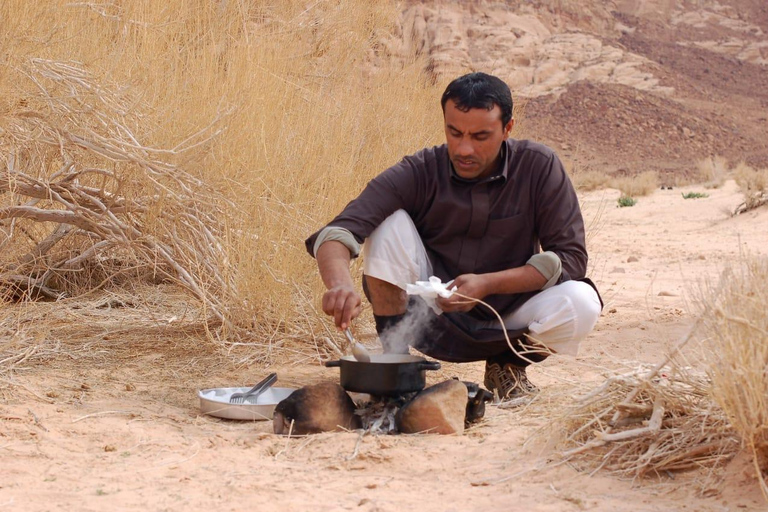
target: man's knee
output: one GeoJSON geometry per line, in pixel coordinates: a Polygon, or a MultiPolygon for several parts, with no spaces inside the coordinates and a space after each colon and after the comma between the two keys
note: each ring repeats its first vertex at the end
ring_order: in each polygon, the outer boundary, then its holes
{"type": "Polygon", "coordinates": [[[388,247],[394,243],[401,244],[404,237],[411,240],[416,232],[414,224],[408,213],[401,209],[394,212],[380,223],[367,239],[365,245],[369,251],[374,250],[378,250],[380,246],[388,247]]]}
{"type": "Polygon", "coordinates": [[[557,286],[560,295],[562,307],[561,315],[554,315],[560,317],[563,327],[568,326],[569,336],[575,340],[580,340],[586,337],[593,329],[601,312],[601,304],[596,292],[590,285],[579,281],[568,281],[557,286]]]}
{"type": "Polygon", "coordinates": [[[580,281],[568,281],[559,286],[567,285],[565,291],[571,302],[577,317],[581,322],[589,325],[594,326],[601,312],[602,308],[600,300],[597,293],[594,288],[588,284],[580,281]]]}
{"type": "Polygon", "coordinates": [[[398,210],[385,219],[374,231],[366,241],[363,248],[364,274],[398,286],[404,290],[406,285],[422,278],[426,279],[431,271],[431,267],[422,240],[410,216],[403,210],[398,210]]]}
{"type": "Polygon", "coordinates": [[[535,338],[539,340],[552,350],[566,354],[575,355],[579,344],[593,329],[601,310],[600,302],[596,292],[590,285],[577,281],[567,281],[551,288],[531,299],[535,304],[530,304],[536,309],[533,313],[533,322],[528,326],[535,338]]]}

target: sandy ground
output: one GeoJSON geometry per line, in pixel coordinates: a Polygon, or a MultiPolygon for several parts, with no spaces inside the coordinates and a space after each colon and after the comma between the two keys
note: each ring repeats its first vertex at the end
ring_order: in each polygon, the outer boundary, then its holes
{"type": "MultiPolygon", "coordinates": [[[[732,218],[726,213],[742,201],[735,185],[731,181],[718,190],[697,187],[657,191],[631,208],[616,208],[617,190],[593,192],[583,196],[585,217],[590,221],[591,273],[607,303],[596,330],[584,343],[578,358],[551,358],[530,371],[531,379],[542,387],[541,398],[522,410],[489,409],[483,422],[460,436],[362,436],[355,433],[331,433],[292,439],[272,435],[269,422],[246,423],[222,420],[198,414],[197,388],[245,385],[266,372],[261,368],[239,366],[196,347],[193,338],[180,333],[157,338],[150,330],[145,348],[123,353],[93,345],[85,356],[73,348],[43,364],[20,365],[3,380],[14,383],[0,405],[0,510],[256,510],[465,511],[470,510],[595,511],[732,511],[768,509],[745,458],[739,456],[724,469],[724,482],[702,494],[699,484],[705,473],[689,472],[653,480],[629,481],[600,473],[590,476],[567,465],[555,465],[545,442],[552,432],[546,397],[569,392],[585,381],[601,382],[596,366],[616,367],[621,361],[657,362],[691,323],[696,284],[706,278],[715,279],[725,264],[746,250],[757,253],[768,249],[768,212],[765,208],[732,218]],[[709,198],[684,200],[680,193],[689,191],[708,192],[709,198]]],[[[303,362],[271,368],[279,374],[281,384],[298,386],[337,377],[337,370],[303,362]]],[[[452,376],[482,382],[482,364],[448,365],[428,378],[433,382],[452,376]]]]}

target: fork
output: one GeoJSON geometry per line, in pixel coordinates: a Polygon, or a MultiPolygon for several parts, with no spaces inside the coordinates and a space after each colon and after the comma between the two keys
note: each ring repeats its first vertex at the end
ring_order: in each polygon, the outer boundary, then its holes
{"type": "Polygon", "coordinates": [[[240,392],[234,393],[230,396],[229,403],[234,404],[243,404],[248,399],[256,399],[261,393],[265,391],[277,381],[277,373],[272,373],[252,388],[246,392],[240,392]]]}

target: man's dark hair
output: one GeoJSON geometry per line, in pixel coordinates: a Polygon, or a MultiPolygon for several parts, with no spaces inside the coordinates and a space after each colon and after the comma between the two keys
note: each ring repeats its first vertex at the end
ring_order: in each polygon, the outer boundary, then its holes
{"type": "Polygon", "coordinates": [[[453,100],[459,110],[466,112],[473,108],[483,108],[491,111],[496,104],[500,107],[502,114],[502,126],[506,126],[512,117],[513,102],[510,89],[505,82],[494,76],[480,72],[474,72],[455,79],[448,85],[441,98],[443,113],[445,113],[445,106],[448,100],[453,100]]]}

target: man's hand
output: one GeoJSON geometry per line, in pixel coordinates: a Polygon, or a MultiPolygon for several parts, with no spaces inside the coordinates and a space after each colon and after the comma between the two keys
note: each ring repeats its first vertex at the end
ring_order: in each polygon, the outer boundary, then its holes
{"type": "Polygon", "coordinates": [[[352,285],[340,285],[330,289],[324,293],[322,300],[322,307],[324,312],[328,315],[334,317],[334,321],[336,326],[341,329],[345,329],[350,325],[351,321],[359,315],[361,310],[361,298],[352,285]]]}
{"type": "MultiPolygon", "coordinates": [[[[465,274],[457,277],[453,282],[451,288],[456,285],[456,290],[459,294],[477,299],[482,299],[489,294],[490,274],[465,274]]],[[[466,312],[474,308],[478,302],[468,300],[455,294],[448,298],[438,297],[436,301],[439,307],[445,312],[466,312]]]]}
{"type": "MultiPolygon", "coordinates": [[[[457,287],[456,292],[462,295],[482,300],[488,295],[520,293],[539,290],[546,284],[547,280],[540,272],[530,265],[523,266],[493,273],[479,274],[463,274],[456,278],[452,284],[457,287]]],[[[465,312],[474,308],[478,303],[474,301],[470,301],[454,294],[446,299],[438,297],[437,304],[445,312],[465,312]]]]}
{"type": "Polygon", "coordinates": [[[322,244],[317,252],[316,257],[320,274],[328,291],[324,293],[322,301],[323,312],[334,317],[334,322],[339,329],[346,329],[350,324],[351,320],[358,316],[361,310],[361,297],[356,291],[351,277],[349,267],[351,255],[348,249],[341,243],[337,241],[329,241],[322,244]]]}

